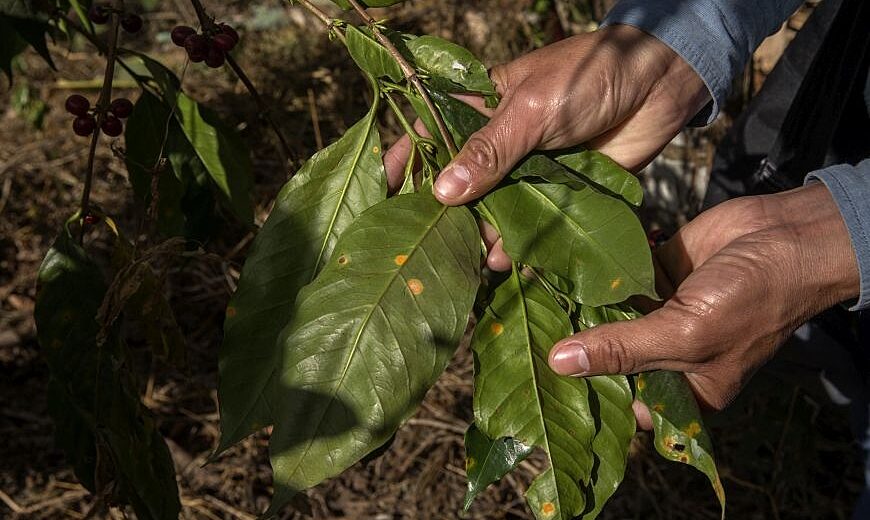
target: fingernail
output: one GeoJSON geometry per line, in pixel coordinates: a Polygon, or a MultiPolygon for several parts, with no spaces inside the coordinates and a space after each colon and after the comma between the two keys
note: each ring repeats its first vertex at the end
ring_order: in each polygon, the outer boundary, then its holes
{"type": "Polygon", "coordinates": [[[590,364],[588,355],[584,346],[578,343],[564,343],[554,348],[550,355],[549,363],[552,369],[556,372],[563,375],[578,376],[582,376],[588,373],[590,369],[590,364]]]}
{"type": "Polygon", "coordinates": [[[446,199],[453,199],[462,195],[469,189],[470,177],[468,170],[464,166],[458,165],[450,165],[439,176],[435,184],[435,189],[440,197],[446,199]]]}

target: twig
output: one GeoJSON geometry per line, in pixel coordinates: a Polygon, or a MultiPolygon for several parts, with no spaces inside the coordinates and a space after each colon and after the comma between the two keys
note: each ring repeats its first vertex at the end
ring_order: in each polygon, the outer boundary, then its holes
{"type": "MultiPolygon", "coordinates": [[[[90,208],[90,193],[92,188],[94,164],[96,148],[100,135],[101,126],[106,116],[106,112],[111,101],[117,45],[120,21],[120,14],[124,9],[123,0],[113,0],[113,9],[110,16],[110,26],[108,37],[106,56],[107,61],[102,88],[97,103],[97,119],[89,150],[88,162],[81,201],[81,219],[87,218],[90,208]]],[[[81,225],[79,242],[83,241],[85,225],[81,225]]]]}
{"type": "MultiPolygon", "coordinates": [[[[285,164],[293,154],[286,139],[278,126],[270,114],[270,108],[265,102],[254,85],[241,67],[228,52],[226,55],[226,62],[246,88],[254,100],[262,116],[273,130],[278,138],[284,155],[285,164]]],[[[205,10],[200,0],[191,0],[202,28],[207,31],[216,31],[216,26],[213,17],[209,16],[205,10]]]]}
{"type": "Polygon", "coordinates": [[[308,97],[310,114],[315,135],[316,145],[318,149],[323,149],[324,144],[320,127],[318,112],[316,104],[316,100],[313,89],[308,88],[308,97]]]}
{"type": "Polygon", "coordinates": [[[333,34],[344,44],[346,44],[345,36],[335,28],[335,21],[327,15],[323,11],[308,0],[290,0],[291,3],[297,3],[321,20],[326,26],[329,31],[333,34]]]}
{"type": "Polygon", "coordinates": [[[0,491],[0,500],[14,512],[12,513],[20,513],[25,510],[11,498],[11,497],[1,490],[0,491]]]}
{"type": "Polygon", "coordinates": [[[399,65],[407,81],[413,85],[420,95],[434,119],[442,139],[447,147],[451,157],[455,157],[458,152],[450,134],[438,110],[432,101],[425,87],[417,75],[415,70],[387,37],[383,35],[377,26],[377,22],[368,13],[356,0],[347,0],[366,24],[374,36],[396,61],[399,65]]]}

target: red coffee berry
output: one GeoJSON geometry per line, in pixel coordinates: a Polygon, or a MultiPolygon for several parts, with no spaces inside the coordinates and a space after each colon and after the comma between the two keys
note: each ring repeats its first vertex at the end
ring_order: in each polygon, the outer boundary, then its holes
{"type": "Polygon", "coordinates": [[[219,33],[214,36],[212,40],[214,46],[224,52],[229,52],[236,46],[237,42],[233,37],[227,34],[223,33],[219,33]]]}
{"type": "Polygon", "coordinates": [[[65,109],[71,114],[78,116],[85,116],[90,108],[90,103],[85,97],[77,94],[73,94],[68,97],[65,103],[65,109]]]}
{"type": "Polygon", "coordinates": [[[106,115],[106,116],[101,125],[102,131],[108,136],[112,137],[116,137],[120,136],[123,131],[123,125],[120,119],[112,115],[106,115]]]}
{"type": "Polygon", "coordinates": [[[212,46],[209,50],[208,54],[205,60],[206,65],[211,68],[218,68],[222,66],[225,62],[225,52],[215,46],[212,46]]]}
{"type": "Polygon", "coordinates": [[[121,20],[121,26],[126,32],[131,33],[136,33],[140,31],[143,25],[143,19],[139,15],[131,13],[127,13],[121,20]]]}
{"type": "Polygon", "coordinates": [[[91,135],[94,131],[96,127],[96,121],[93,115],[88,114],[86,115],[76,117],[73,122],[73,130],[75,134],[82,137],[91,135]]]}
{"type": "Polygon", "coordinates": [[[88,17],[92,23],[99,25],[104,24],[108,22],[110,16],[110,12],[104,4],[94,3],[90,8],[88,13],[88,17]]]}
{"type": "Polygon", "coordinates": [[[240,38],[239,34],[234,28],[229,25],[225,23],[222,23],[217,26],[221,31],[221,33],[225,34],[231,37],[237,43],[239,42],[240,38]]]}
{"type": "Polygon", "coordinates": [[[99,222],[99,217],[93,214],[89,213],[83,219],[83,224],[86,226],[92,226],[99,222]]]}
{"type": "Polygon", "coordinates": [[[180,25],[172,29],[171,36],[171,40],[176,46],[183,47],[185,46],[185,42],[187,38],[195,34],[196,34],[196,30],[189,26],[180,25]]]}
{"type": "Polygon", "coordinates": [[[125,98],[118,98],[111,102],[109,110],[112,114],[121,119],[124,119],[130,116],[133,110],[133,103],[129,100],[125,98]]]}
{"type": "Polygon", "coordinates": [[[193,34],[186,39],[184,43],[185,48],[191,61],[196,63],[204,61],[208,57],[210,48],[211,47],[208,39],[204,36],[200,34],[193,34]]]}

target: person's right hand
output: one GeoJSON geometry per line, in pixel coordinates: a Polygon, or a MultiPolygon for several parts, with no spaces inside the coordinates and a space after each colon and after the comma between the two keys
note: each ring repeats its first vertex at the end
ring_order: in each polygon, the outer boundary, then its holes
{"type": "MultiPolygon", "coordinates": [[[[485,113],[492,118],[487,125],[471,137],[457,156],[438,176],[435,186],[435,196],[446,205],[461,205],[485,195],[527,154],[536,149],[552,150],[583,144],[607,154],[627,169],[636,170],[647,164],[709,100],[709,92],[696,72],[678,55],[657,39],[632,26],[614,25],[552,44],[492,70],[491,77],[502,100],[496,109],[485,113]]],[[[400,181],[410,145],[405,139],[390,149],[384,159],[391,185],[400,181]]],[[[483,233],[491,252],[488,264],[493,269],[509,269],[510,261],[501,249],[494,231],[487,227],[483,233]]],[[[475,108],[482,109],[482,100],[475,108]]]]}

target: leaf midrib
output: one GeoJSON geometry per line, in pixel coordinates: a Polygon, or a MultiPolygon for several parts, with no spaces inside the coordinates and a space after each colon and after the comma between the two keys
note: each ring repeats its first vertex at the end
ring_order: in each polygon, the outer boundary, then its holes
{"type": "Polygon", "coordinates": [[[360,161],[363,152],[374,127],[374,118],[379,102],[379,96],[376,95],[370,111],[367,115],[368,123],[367,128],[358,148],[355,153],[343,186],[340,191],[340,195],[331,219],[324,233],[320,251],[314,264],[310,281],[315,279],[320,270],[319,267],[322,261],[337,219],[348,193],[348,189],[352,178],[356,175],[355,171],[360,161]]]}
{"type": "MultiPolygon", "coordinates": [[[[414,256],[420,249],[420,245],[429,235],[446,212],[448,207],[443,205],[438,213],[409,253],[406,261],[403,265],[396,269],[374,301],[360,325],[341,375],[335,383],[327,404],[323,408],[323,410],[314,430],[319,431],[327,411],[335,401],[337,392],[342,386],[354,358],[357,353],[362,335],[383,298],[406,267],[410,265],[414,256]]],[[[315,439],[314,435],[309,440],[302,455],[290,474],[295,475],[304,458],[308,453],[315,439]]]]}
{"type": "Polygon", "coordinates": [[[555,499],[560,516],[562,515],[561,498],[559,491],[558,482],[556,478],[556,470],[553,461],[550,446],[548,431],[544,417],[544,409],[541,397],[534,357],[532,352],[533,344],[525,290],[524,289],[516,266],[514,266],[512,276],[517,284],[521,302],[520,306],[522,313],[527,348],[526,350],[531,376],[535,391],[535,398],[539,412],[538,417],[539,417],[543,439],[554,482],[554,488],[556,491],[556,495],[555,499]]]}
{"type": "Polygon", "coordinates": [[[537,196],[545,201],[558,213],[564,216],[566,221],[582,235],[591,242],[617,265],[618,265],[625,275],[642,287],[644,283],[636,278],[630,269],[626,268],[608,249],[590,235],[575,219],[575,218],[564,211],[557,205],[545,194],[536,188],[534,185],[526,183],[525,185],[537,196]]]}

